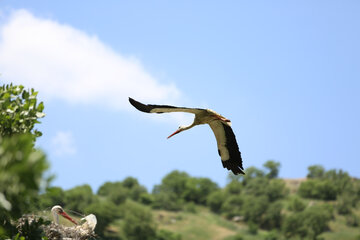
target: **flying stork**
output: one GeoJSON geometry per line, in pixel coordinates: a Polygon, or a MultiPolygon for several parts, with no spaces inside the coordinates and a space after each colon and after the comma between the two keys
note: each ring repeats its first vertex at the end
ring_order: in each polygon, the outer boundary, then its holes
{"type": "Polygon", "coordinates": [[[209,109],[193,108],[179,107],[164,105],[143,104],[129,97],[129,101],[134,107],[140,111],[148,113],[156,113],[181,112],[193,113],[195,116],[193,123],[187,126],[181,126],[172,134],[167,138],[169,138],[181,132],[189,129],[197,125],[204,124],[209,124],[209,125],[214,133],[217,141],[218,151],[224,168],[232,171],[235,175],[240,174],[245,174],[243,170],[241,154],[238,147],[235,136],[232,130],[230,120],[227,119],[214,111],[209,109]]]}

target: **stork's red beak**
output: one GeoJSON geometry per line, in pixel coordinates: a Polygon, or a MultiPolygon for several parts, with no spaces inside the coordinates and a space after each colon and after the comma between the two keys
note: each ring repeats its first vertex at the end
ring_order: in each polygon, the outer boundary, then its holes
{"type": "Polygon", "coordinates": [[[173,136],[181,132],[181,130],[176,130],[176,131],[166,138],[168,139],[173,136]]]}
{"type": "Polygon", "coordinates": [[[59,213],[61,215],[65,218],[72,222],[76,225],[78,224],[75,220],[70,217],[64,210],[63,212],[59,213]]]}

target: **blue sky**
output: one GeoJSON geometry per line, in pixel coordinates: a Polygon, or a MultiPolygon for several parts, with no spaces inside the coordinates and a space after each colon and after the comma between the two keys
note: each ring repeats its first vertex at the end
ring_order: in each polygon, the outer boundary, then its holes
{"type": "Polygon", "coordinates": [[[167,136],[179,126],[191,122],[192,115],[180,114],[152,115],[139,112],[131,107],[126,99],[130,96],[146,103],[172,104],[213,109],[231,120],[243,158],[245,169],[250,166],[261,167],[265,161],[272,159],[281,162],[280,176],[287,178],[298,178],[306,176],[308,165],[321,164],[327,169],[340,168],[360,178],[359,156],[360,138],[360,43],[360,1],[354,1],[105,1],[18,1],[2,0],[0,4],[0,83],[14,82],[40,90],[39,96],[45,103],[46,116],[38,127],[44,134],[38,141],[38,146],[46,152],[51,165],[51,172],[57,176],[53,184],[67,189],[87,182],[95,190],[106,181],[121,180],[128,176],[133,176],[150,189],[171,171],[177,169],[198,177],[208,177],[223,186],[226,182],[227,170],[223,168],[217,153],[215,138],[208,126],[199,126],[168,140],[167,136]]]}

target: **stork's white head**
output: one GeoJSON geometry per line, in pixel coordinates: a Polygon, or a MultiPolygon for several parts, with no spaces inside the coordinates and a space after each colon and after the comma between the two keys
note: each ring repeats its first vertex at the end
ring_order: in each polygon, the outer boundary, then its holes
{"type": "Polygon", "coordinates": [[[61,206],[57,205],[55,205],[51,210],[54,220],[55,223],[58,224],[59,224],[59,219],[58,215],[60,215],[72,222],[76,225],[77,225],[77,222],[73,219],[65,212],[61,206]]]}
{"type": "Polygon", "coordinates": [[[173,136],[183,131],[188,129],[188,126],[179,126],[179,128],[173,133],[169,136],[167,137],[168,139],[173,136]]]}

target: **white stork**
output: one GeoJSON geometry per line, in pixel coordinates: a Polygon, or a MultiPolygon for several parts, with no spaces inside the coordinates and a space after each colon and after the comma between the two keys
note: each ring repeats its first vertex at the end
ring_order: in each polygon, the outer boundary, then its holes
{"type": "MultiPolygon", "coordinates": [[[[57,205],[55,205],[51,210],[55,224],[59,224],[59,216],[57,215],[61,215],[79,227],[77,222],[73,219],[65,212],[61,206],[57,205]]],[[[96,216],[94,214],[90,214],[81,219],[81,221],[83,221],[82,225],[79,226],[83,229],[89,229],[93,231],[95,229],[97,222],[96,216]]]]}
{"type": "Polygon", "coordinates": [[[217,141],[218,151],[222,161],[223,167],[227,169],[232,171],[235,175],[240,174],[245,174],[243,170],[241,154],[238,147],[235,136],[232,130],[230,120],[227,119],[214,111],[207,109],[194,108],[178,107],[166,105],[154,105],[150,104],[146,105],[139,102],[129,97],[129,101],[134,107],[140,111],[148,113],[157,113],[180,112],[184,112],[196,114],[193,123],[187,126],[181,126],[172,134],[167,138],[169,138],[185,130],[187,130],[197,125],[204,124],[209,124],[209,125],[214,133],[217,141]]]}
{"type": "Polygon", "coordinates": [[[78,225],[78,223],[73,219],[65,212],[61,206],[57,205],[56,205],[51,209],[51,213],[52,213],[55,224],[59,224],[59,215],[63,215],[62,216],[70,221],[76,225],[78,225]]]}

